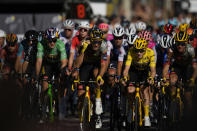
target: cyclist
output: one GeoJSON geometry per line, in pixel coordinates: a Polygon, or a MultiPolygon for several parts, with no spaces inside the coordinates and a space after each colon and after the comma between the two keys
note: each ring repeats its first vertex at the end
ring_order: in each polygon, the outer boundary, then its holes
{"type": "Polygon", "coordinates": [[[114,75],[116,75],[116,82],[118,82],[121,76],[122,69],[124,57],[126,54],[126,53],[123,46],[122,47],[123,42],[124,32],[124,28],[122,26],[118,25],[118,27],[117,25],[113,31],[113,33],[114,39],[111,41],[112,45],[110,48],[111,51],[110,56],[110,62],[108,63],[113,63],[115,64],[117,69],[114,75]]]}
{"type": "MultiPolygon", "coordinates": [[[[192,104],[191,103],[191,90],[197,76],[197,67],[194,49],[191,45],[188,44],[188,36],[186,32],[182,32],[180,31],[176,33],[175,38],[175,43],[174,48],[169,49],[167,54],[167,58],[163,69],[163,77],[167,78],[169,68],[171,68],[170,78],[171,90],[171,94],[172,98],[174,98],[176,93],[176,85],[178,79],[179,81],[182,77],[183,83],[187,83],[186,84],[184,91],[185,100],[186,100],[187,109],[191,109],[192,104]]],[[[187,113],[189,110],[186,111],[186,112],[187,113]]]]}
{"type": "Polygon", "coordinates": [[[73,64],[74,60],[75,53],[76,54],[78,54],[81,49],[82,45],[82,41],[86,39],[88,36],[88,32],[90,28],[89,22],[81,22],[78,27],[79,31],[79,35],[76,35],[72,40],[72,44],[70,49],[70,53],[68,65],[68,70],[70,70],[71,72],[73,64]]]}
{"type": "Polygon", "coordinates": [[[21,73],[22,69],[23,58],[22,45],[21,47],[18,43],[18,38],[15,33],[11,33],[6,36],[6,41],[7,45],[3,48],[0,55],[2,67],[3,69],[3,66],[8,66],[10,69],[9,75],[11,73],[21,73]]]}
{"type": "MultiPolygon", "coordinates": [[[[108,65],[110,61],[110,54],[112,45],[111,41],[107,40],[108,36],[109,29],[109,25],[105,23],[101,23],[100,25],[99,23],[99,27],[98,25],[99,29],[103,32],[103,42],[104,40],[107,44],[108,51],[107,52],[107,63],[108,61],[107,65],[108,67],[108,65]]],[[[107,67],[105,68],[107,69],[107,67]]]]}
{"type": "MultiPolygon", "coordinates": [[[[50,28],[46,30],[47,38],[47,39],[41,43],[39,41],[37,48],[36,70],[36,80],[38,80],[41,69],[42,66],[43,81],[42,84],[43,85],[41,98],[42,102],[42,105],[43,113],[45,113],[45,109],[44,102],[45,94],[48,88],[48,84],[47,80],[51,78],[53,73],[57,78],[61,71],[62,72],[63,72],[65,67],[67,64],[67,57],[65,48],[64,43],[60,40],[58,39],[59,35],[55,28],[50,28]]],[[[41,123],[43,123],[43,119],[45,118],[44,114],[42,114],[42,116],[40,122],[41,123]]]]}
{"type": "Polygon", "coordinates": [[[72,43],[73,36],[75,35],[74,29],[75,25],[73,21],[69,19],[65,20],[63,23],[63,27],[64,31],[60,33],[60,40],[62,40],[64,42],[67,54],[68,57],[70,53],[70,47],[72,43]]]}
{"type": "Polygon", "coordinates": [[[23,47],[24,55],[23,71],[23,73],[28,73],[28,75],[31,75],[31,78],[35,78],[36,77],[35,75],[35,71],[36,55],[37,51],[38,37],[38,32],[34,30],[28,30],[25,34],[25,38],[21,43],[23,47]]]}
{"type": "MultiPolygon", "coordinates": [[[[91,78],[96,79],[97,84],[96,93],[96,105],[95,112],[97,116],[96,124],[96,128],[101,128],[102,124],[100,115],[103,112],[101,98],[101,93],[100,86],[103,85],[104,81],[103,78],[102,78],[106,70],[107,56],[107,46],[105,42],[103,40],[103,34],[97,27],[93,28],[90,34],[90,41],[87,41],[89,40],[83,42],[83,46],[80,54],[77,58],[75,66],[75,72],[72,74],[75,76],[79,74],[80,80],[84,81],[88,81],[91,78]],[[79,69],[80,67],[80,71],[79,69]]],[[[80,89],[78,91],[79,100],[78,105],[79,103],[79,110],[80,112],[82,102],[83,100],[83,95],[85,91],[84,91],[80,89]]]]}
{"type": "Polygon", "coordinates": [[[167,34],[171,36],[171,37],[174,36],[174,26],[173,25],[168,23],[169,24],[165,24],[163,28],[162,27],[164,34],[167,34]]]}
{"type": "Polygon", "coordinates": [[[142,21],[139,21],[135,23],[136,31],[137,34],[142,31],[145,30],[146,30],[146,23],[142,21]]]}
{"type": "MultiPolygon", "coordinates": [[[[1,30],[0,31],[0,55],[1,53],[1,52],[6,43],[5,40],[6,42],[6,35],[5,31],[1,30]]],[[[1,64],[1,58],[0,60],[0,71],[2,67],[1,64]]]]}
{"type": "MultiPolygon", "coordinates": [[[[76,90],[72,91],[69,89],[71,89],[71,85],[69,77],[70,73],[71,70],[67,70],[65,79],[61,80],[64,81],[62,84],[67,84],[66,88],[64,89],[64,93],[61,97],[59,103],[59,120],[61,120],[65,117],[63,116],[67,116],[68,112],[67,109],[69,102],[68,100],[70,99],[72,100],[71,111],[73,115],[75,115],[77,107],[77,94],[76,90]]],[[[71,45],[72,44],[72,40],[75,34],[75,24],[72,20],[68,19],[63,22],[63,27],[64,31],[60,33],[60,40],[62,40],[64,42],[67,55],[68,59],[69,58],[71,45]]]]}
{"type": "MultiPolygon", "coordinates": [[[[148,44],[146,40],[142,38],[137,38],[135,42],[134,43],[134,47],[129,50],[123,73],[123,76],[126,81],[127,81],[128,76],[130,77],[130,81],[132,82],[136,82],[148,80],[149,84],[153,84],[154,78],[156,74],[156,70],[155,57],[153,50],[148,48],[147,47],[148,44]],[[150,76],[149,73],[149,69],[150,71],[150,76]]],[[[145,121],[144,125],[147,126],[151,126],[151,124],[149,116],[149,92],[147,87],[144,87],[144,97],[145,101],[144,102],[144,111],[145,115],[144,119],[145,121]]],[[[135,91],[135,87],[131,84],[129,84],[128,90],[129,96],[127,97],[132,98],[133,94],[135,91]]]]}

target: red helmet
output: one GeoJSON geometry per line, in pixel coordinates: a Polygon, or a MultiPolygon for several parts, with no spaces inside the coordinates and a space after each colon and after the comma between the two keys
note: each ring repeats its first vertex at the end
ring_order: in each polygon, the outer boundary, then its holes
{"type": "Polygon", "coordinates": [[[166,24],[163,28],[164,33],[171,34],[173,31],[173,25],[171,24],[166,24]]]}

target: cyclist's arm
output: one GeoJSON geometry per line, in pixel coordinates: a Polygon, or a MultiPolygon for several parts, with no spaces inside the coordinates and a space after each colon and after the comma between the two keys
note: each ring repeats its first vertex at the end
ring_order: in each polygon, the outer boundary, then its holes
{"type": "Polygon", "coordinates": [[[125,63],[125,67],[123,72],[123,76],[126,77],[128,77],[128,73],[130,68],[131,62],[132,64],[132,59],[131,52],[129,50],[127,57],[127,59],[125,63]]]}
{"type": "Polygon", "coordinates": [[[122,68],[124,57],[126,54],[124,48],[121,48],[121,54],[119,54],[118,59],[117,71],[117,75],[120,76],[122,71],[122,68]]]}
{"type": "Polygon", "coordinates": [[[150,57],[150,66],[149,64],[151,72],[150,77],[154,78],[156,74],[156,65],[155,56],[154,52],[153,52],[150,57]]]}
{"type": "Polygon", "coordinates": [[[101,68],[99,74],[102,78],[105,72],[106,72],[107,58],[107,53],[103,54],[102,53],[101,60],[101,68]]]}
{"type": "Polygon", "coordinates": [[[81,64],[83,63],[84,53],[80,53],[80,54],[81,55],[77,56],[76,61],[74,67],[75,68],[80,68],[81,64]]]}
{"type": "Polygon", "coordinates": [[[61,65],[61,69],[62,69],[66,66],[68,61],[67,60],[67,56],[64,44],[63,42],[60,42],[59,46],[60,54],[61,65]]]}
{"type": "Polygon", "coordinates": [[[172,55],[172,52],[169,50],[167,54],[167,57],[165,63],[164,61],[163,74],[162,72],[163,77],[167,78],[169,69],[170,67],[170,63],[172,55]]]}
{"type": "Polygon", "coordinates": [[[76,49],[76,43],[74,38],[72,41],[72,45],[71,45],[69,58],[68,63],[68,68],[71,69],[73,65],[74,58],[76,49]]]}
{"type": "Polygon", "coordinates": [[[20,72],[21,74],[22,70],[22,66],[23,60],[21,63],[23,51],[23,47],[22,44],[19,44],[19,49],[18,49],[16,61],[15,66],[15,70],[16,72],[20,72]]]}
{"type": "Polygon", "coordinates": [[[68,68],[71,69],[73,64],[75,53],[75,51],[71,52],[70,53],[70,54],[68,62],[68,68]]]}
{"type": "Polygon", "coordinates": [[[197,77],[197,63],[193,63],[192,65],[194,70],[192,77],[193,80],[194,78],[194,81],[197,77]]]}
{"type": "Polygon", "coordinates": [[[42,59],[44,51],[44,49],[41,43],[38,43],[37,49],[37,53],[36,66],[36,76],[38,79],[40,71],[42,63],[42,59]]]}
{"type": "Polygon", "coordinates": [[[36,63],[36,76],[38,79],[39,75],[41,68],[42,62],[42,58],[37,58],[36,63]]]}
{"type": "Polygon", "coordinates": [[[29,63],[27,62],[29,61],[24,61],[22,65],[22,73],[25,73],[27,69],[29,63]]]}
{"type": "Polygon", "coordinates": [[[2,49],[0,54],[0,58],[1,62],[0,60],[1,64],[1,69],[0,70],[2,70],[4,65],[5,56],[5,52],[6,53],[4,49],[2,49]]]}

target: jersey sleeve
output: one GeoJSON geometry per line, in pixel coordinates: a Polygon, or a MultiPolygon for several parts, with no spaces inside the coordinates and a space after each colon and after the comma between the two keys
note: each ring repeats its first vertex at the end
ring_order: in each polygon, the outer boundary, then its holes
{"type": "Polygon", "coordinates": [[[150,62],[149,66],[152,67],[156,67],[155,56],[154,52],[155,51],[151,50],[150,55],[150,62]]]}
{"type": "Polygon", "coordinates": [[[59,42],[58,46],[59,44],[58,49],[60,52],[60,60],[67,59],[67,56],[64,44],[62,41],[59,41],[59,42]]]}
{"type": "Polygon", "coordinates": [[[70,47],[70,52],[73,52],[71,53],[75,52],[75,51],[77,44],[77,37],[74,37],[72,40],[71,49],[70,47]]]}
{"type": "Polygon", "coordinates": [[[44,53],[44,49],[42,44],[39,42],[37,48],[37,58],[42,58],[44,53]]]}
{"type": "Polygon", "coordinates": [[[128,51],[127,59],[125,63],[126,66],[130,66],[132,62],[131,50],[128,51]]]}
{"type": "Polygon", "coordinates": [[[22,44],[19,44],[19,48],[17,54],[17,56],[22,56],[23,51],[23,47],[22,44]]]}

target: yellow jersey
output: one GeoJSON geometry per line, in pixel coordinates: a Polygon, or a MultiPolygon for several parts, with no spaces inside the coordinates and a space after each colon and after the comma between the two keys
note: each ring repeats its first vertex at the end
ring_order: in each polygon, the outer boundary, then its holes
{"type": "Polygon", "coordinates": [[[155,56],[155,55],[153,50],[148,48],[145,51],[145,53],[142,58],[138,58],[136,52],[135,54],[134,48],[131,48],[128,52],[127,60],[126,61],[125,65],[127,66],[131,66],[135,68],[135,69],[142,70],[147,69],[149,67],[156,67],[155,56]]]}

